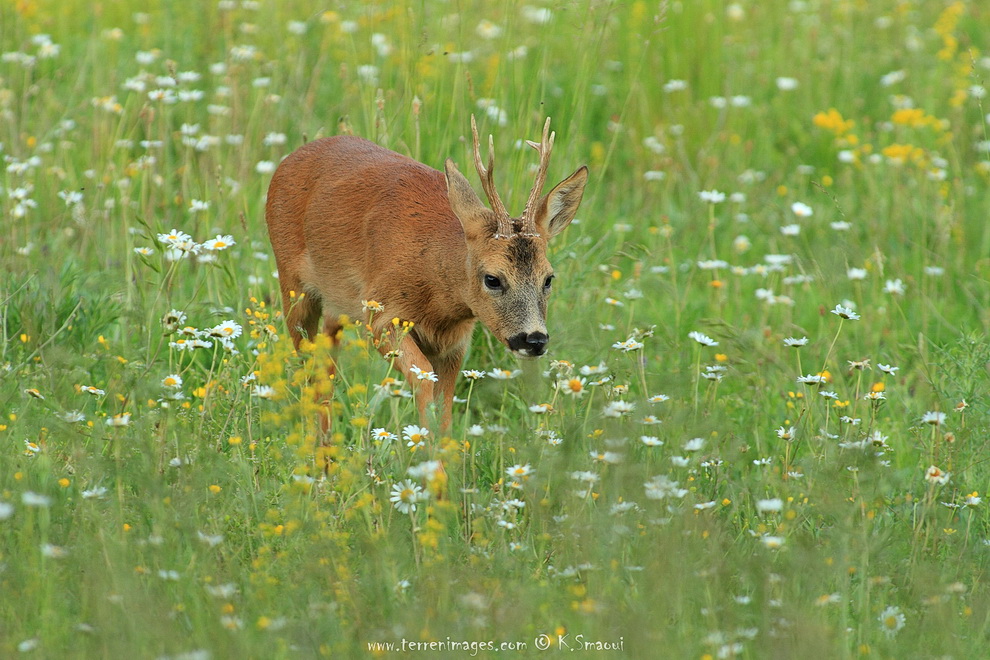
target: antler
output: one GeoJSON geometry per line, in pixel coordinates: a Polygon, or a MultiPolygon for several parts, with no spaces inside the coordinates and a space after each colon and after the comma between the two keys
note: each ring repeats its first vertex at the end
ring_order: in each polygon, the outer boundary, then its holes
{"type": "Polygon", "coordinates": [[[489,156],[487,169],[483,164],[480,151],[479,138],[475,119],[472,114],[471,123],[473,138],[475,165],[483,188],[496,218],[497,224],[494,238],[507,238],[513,233],[511,219],[504,206],[495,188],[493,175],[494,161],[494,151],[493,138],[489,134],[489,156]]]}
{"type": "Polygon", "coordinates": [[[535,225],[536,208],[539,201],[546,178],[549,161],[555,137],[555,133],[549,131],[550,121],[549,116],[545,123],[540,144],[527,140],[527,144],[537,150],[540,155],[540,161],[534,184],[524,210],[522,221],[522,229],[521,234],[525,236],[537,236],[538,232],[535,225]]]}

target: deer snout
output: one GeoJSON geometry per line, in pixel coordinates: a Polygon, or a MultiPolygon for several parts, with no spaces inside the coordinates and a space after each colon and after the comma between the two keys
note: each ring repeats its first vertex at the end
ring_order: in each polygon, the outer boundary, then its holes
{"type": "Polygon", "coordinates": [[[509,338],[507,343],[510,349],[525,356],[532,357],[538,357],[545,353],[549,338],[545,332],[537,331],[538,332],[520,333],[509,338]]]}

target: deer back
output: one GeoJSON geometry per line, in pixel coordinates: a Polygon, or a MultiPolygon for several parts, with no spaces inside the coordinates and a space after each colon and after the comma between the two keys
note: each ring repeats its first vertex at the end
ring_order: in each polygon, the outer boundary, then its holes
{"type": "Polygon", "coordinates": [[[387,313],[410,319],[394,304],[402,301],[404,292],[408,307],[421,311],[427,308],[422,294],[409,301],[410,293],[432,292],[442,280],[458,275],[447,266],[459,258],[463,264],[464,242],[462,229],[447,200],[445,177],[441,172],[361,138],[341,136],[316,140],[299,148],[281,163],[271,182],[265,211],[280,278],[298,279],[310,295],[318,294],[330,313],[361,317],[361,300],[388,298],[394,305],[387,313]]]}

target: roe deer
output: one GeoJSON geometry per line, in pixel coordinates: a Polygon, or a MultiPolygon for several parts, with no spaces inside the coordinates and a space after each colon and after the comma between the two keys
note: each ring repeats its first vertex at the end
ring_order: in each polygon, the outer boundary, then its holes
{"type": "Polygon", "coordinates": [[[451,159],[446,160],[444,173],[358,137],[339,136],[320,139],[301,146],[279,165],[269,187],[265,214],[278,270],[286,323],[296,349],[303,337],[314,338],[320,326],[336,343],[342,314],[354,319],[367,318],[362,301],[375,300],[385,308],[371,317],[371,328],[380,352],[395,357],[397,365],[414,388],[421,421],[425,424],[427,403],[442,397],[441,429],[449,428],[455,379],[478,319],[515,354],[525,357],[540,357],[547,349],[546,311],[554,271],[546,258],[547,243],[571,222],[580,204],[589,173],[582,167],[541,197],[555,134],[549,133],[550,119],[546,119],[540,144],[526,141],[539,152],[539,169],[521,218],[510,218],[496,191],[493,178],[494,146],[490,135],[487,168],[482,162],[476,123],[471,117],[475,165],[492,209],[487,209],[451,159]],[[416,380],[414,367],[435,373],[438,381],[416,380]],[[408,334],[393,326],[392,318],[414,323],[408,334]],[[294,299],[289,292],[306,293],[294,299]]]}

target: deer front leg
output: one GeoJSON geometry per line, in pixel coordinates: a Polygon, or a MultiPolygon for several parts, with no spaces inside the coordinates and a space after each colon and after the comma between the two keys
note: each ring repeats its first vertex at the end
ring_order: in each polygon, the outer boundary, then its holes
{"type": "Polygon", "coordinates": [[[413,388],[421,425],[428,426],[427,407],[434,399],[435,394],[434,383],[430,378],[420,378],[424,374],[433,372],[434,367],[411,336],[389,325],[375,333],[379,338],[377,350],[385,357],[394,361],[395,365],[413,388]]]}
{"type": "Polygon", "coordinates": [[[441,433],[448,431],[452,421],[452,406],[456,381],[466,350],[466,345],[456,349],[449,355],[442,359],[436,361],[436,372],[438,377],[437,390],[437,398],[441,399],[441,433]]]}

